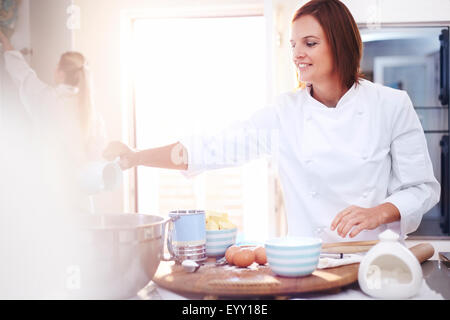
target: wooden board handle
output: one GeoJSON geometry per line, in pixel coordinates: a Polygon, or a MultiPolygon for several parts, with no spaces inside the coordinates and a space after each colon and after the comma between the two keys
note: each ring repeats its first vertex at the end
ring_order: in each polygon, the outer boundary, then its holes
{"type": "Polygon", "coordinates": [[[367,252],[371,247],[379,242],[377,239],[373,241],[362,241],[348,242],[326,243],[322,244],[322,252],[327,253],[342,253],[349,254],[354,253],[367,252]]]}
{"type": "Polygon", "coordinates": [[[431,244],[427,243],[422,243],[414,246],[408,249],[416,256],[416,257],[420,263],[422,263],[431,258],[434,254],[434,248],[431,244]]]}
{"type": "Polygon", "coordinates": [[[378,240],[374,240],[372,241],[355,241],[343,242],[327,243],[323,243],[322,245],[322,249],[327,249],[337,247],[342,247],[353,246],[357,247],[364,246],[362,247],[368,246],[372,246],[378,243],[380,241],[378,240]]]}

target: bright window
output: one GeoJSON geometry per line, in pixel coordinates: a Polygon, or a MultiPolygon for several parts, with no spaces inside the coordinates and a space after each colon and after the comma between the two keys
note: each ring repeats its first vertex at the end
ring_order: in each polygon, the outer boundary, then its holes
{"type": "MultiPolygon", "coordinates": [[[[265,21],[263,16],[246,17],[136,19],[133,25],[133,77],[135,92],[135,117],[136,143],[138,150],[175,143],[183,136],[201,132],[205,134],[227,126],[237,120],[244,120],[258,109],[266,105],[266,44],[265,21]]],[[[241,231],[245,233],[246,239],[260,239],[267,236],[269,203],[267,160],[258,160],[241,167],[209,171],[189,180],[176,171],[139,167],[137,179],[137,203],[139,212],[164,214],[177,209],[205,209],[228,212],[241,231]]]]}

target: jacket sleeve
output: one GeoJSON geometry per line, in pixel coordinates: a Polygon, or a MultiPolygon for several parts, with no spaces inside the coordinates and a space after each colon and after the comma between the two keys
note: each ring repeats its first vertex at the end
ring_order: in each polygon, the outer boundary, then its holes
{"type": "Polygon", "coordinates": [[[278,155],[279,137],[279,120],[277,112],[277,102],[255,112],[247,121],[237,122],[216,134],[207,136],[193,135],[178,140],[187,150],[187,157],[188,169],[180,172],[186,177],[193,177],[207,170],[217,169],[242,165],[252,160],[267,156],[268,157],[274,157],[278,155]]]}
{"type": "Polygon", "coordinates": [[[37,76],[33,69],[29,66],[27,62],[19,51],[6,51],[4,54],[5,64],[5,68],[13,81],[19,90],[19,95],[22,103],[25,107],[27,111],[31,116],[35,116],[41,114],[41,110],[36,110],[37,108],[46,108],[47,101],[51,101],[55,99],[55,90],[50,86],[41,81],[37,76]]]}
{"type": "Polygon", "coordinates": [[[423,215],[427,212],[439,201],[440,195],[440,185],[434,176],[433,169],[428,150],[424,132],[409,96],[404,92],[399,107],[393,119],[393,124],[391,144],[391,157],[392,161],[390,181],[388,187],[388,197],[384,202],[390,202],[398,208],[401,216],[400,223],[400,232],[403,236],[415,231],[419,227],[423,215]]]}

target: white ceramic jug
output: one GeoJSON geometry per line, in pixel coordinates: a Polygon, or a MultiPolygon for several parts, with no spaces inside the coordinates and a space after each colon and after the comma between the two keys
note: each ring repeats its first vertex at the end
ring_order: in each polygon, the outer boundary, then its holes
{"type": "Polygon", "coordinates": [[[80,184],[82,188],[87,194],[92,195],[104,191],[109,191],[114,190],[119,187],[122,183],[122,171],[117,161],[113,162],[93,162],[84,167],[80,174],[80,184]]]}
{"type": "Polygon", "coordinates": [[[372,297],[383,299],[405,299],[413,296],[418,293],[421,287],[423,279],[422,269],[419,262],[412,252],[399,242],[398,243],[399,235],[389,229],[379,235],[380,242],[368,251],[360,264],[358,275],[358,279],[361,290],[372,297]]]}

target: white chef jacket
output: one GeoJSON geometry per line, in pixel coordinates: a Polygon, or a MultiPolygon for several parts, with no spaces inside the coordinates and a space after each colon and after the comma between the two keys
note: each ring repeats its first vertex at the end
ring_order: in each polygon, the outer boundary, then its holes
{"type": "Polygon", "coordinates": [[[188,170],[181,173],[188,177],[195,176],[205,170],[239,165],[258,157],[269,156],[275,161],[284,195],[289,236],[317,236],[318,230],[322,231],[321,237],[325,242],[375,240],[380,233],[388,228],[395,231],[404,237],[418,228],[423,215],[440,200],[440,186],[434,175],[423,130],[409,97],[405,91],[390,88],[361,79],[360,84],[354,84],[341,98],[335,108],[329,108],[311,96],[309,87],[280,95],[273,104],[258,111],[247,121],[237,123],[217,134],[209,136],[191,136],[182,138],[180,142],[188,151],[188,170]],[[339,212],[351,205],[370,208],[388,202],[398,207],[401,217],[400,221],[380,226],[373,230],[365,230],[353,238],[343,238],[330,229],[331,222],[339,212]]]}

